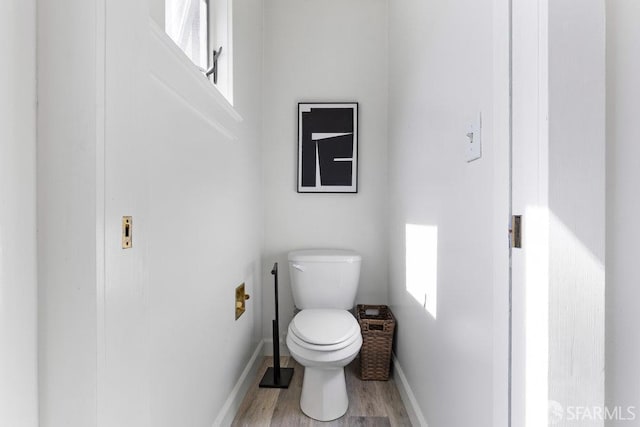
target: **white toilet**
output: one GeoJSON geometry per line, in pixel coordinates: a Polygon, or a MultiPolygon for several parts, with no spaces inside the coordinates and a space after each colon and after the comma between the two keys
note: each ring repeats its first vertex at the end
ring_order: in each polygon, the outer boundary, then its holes
{"type": "Polygon", "coordinates": [[[362,345],[362,338],[359,325],[354,316],[349,312],[354,306],[360,272],[361,256],[352,251],[323,249],[325,250],[302,250],[290,252],[288,256],[292,292],[296,307],[301,310],[293,319],[289,325],[286,343],[293,358],[305,368],[300,405],[303,412],[311,418],[322,421],[334,420],[345,414],[348,408],[348,399],[345,380],[344,367],[356,357],[362,345]]]}

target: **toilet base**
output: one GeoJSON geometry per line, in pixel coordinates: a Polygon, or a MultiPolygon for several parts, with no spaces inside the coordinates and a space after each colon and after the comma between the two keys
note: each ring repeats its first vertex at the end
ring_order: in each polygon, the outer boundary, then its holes
{"type": "Polygon", "coordinates": [[[305,367],[301,397],[300,403],[301,409],[307,416],[320,421],[330,421],[341,417],[347,412],[348,406],[348,399],[345,379],[344,368],[329,368],[305,367]]]}

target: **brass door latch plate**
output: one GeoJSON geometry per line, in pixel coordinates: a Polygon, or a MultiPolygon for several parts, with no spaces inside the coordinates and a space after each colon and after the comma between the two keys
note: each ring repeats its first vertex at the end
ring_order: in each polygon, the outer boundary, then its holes
{"type": "Polygon", "coordinates": [[[127,249],[132,247],[132,216],[122,216],[122,248],[127,249]]]}
{"type": "Polygon", "coordinates": [[[510,248],[522,248],[522,215],[513,215],[511,221],[510,230],[509,228],[510,248]]]}

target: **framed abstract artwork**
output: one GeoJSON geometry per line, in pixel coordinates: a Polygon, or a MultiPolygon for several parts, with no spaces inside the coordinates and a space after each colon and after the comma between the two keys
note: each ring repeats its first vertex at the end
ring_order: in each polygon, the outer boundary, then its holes
{"type": "Polygon", "coordinates": [[[358,102],[347,103],[335,102],[337,103],[298,103],[298,159],[297,192],[302,193],[357,193],[358,159],[358,102]]]}

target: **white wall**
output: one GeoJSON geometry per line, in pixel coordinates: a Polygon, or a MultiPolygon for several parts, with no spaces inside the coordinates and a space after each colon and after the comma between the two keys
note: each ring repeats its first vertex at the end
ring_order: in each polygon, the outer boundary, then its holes
{"type": "Polygon", "coordinates": [[[273,280],[270,271],[274,261],[280,264],[280,329],[285,332],[294,310],[289,282],[287,252],[294,249],[332,247],[354,249],[363,255],[363,261],[357,303],[387,303],[387,85],[387,0],[334,0],[318,2],[307,0],[275,0],[265,2],[264,62],[263,177],[265,212],[265,250],[263,258],[264,304],[264,336],[270,339],[273,314],[273,280]],[[304,101],[359,101],[359,163],[358,194],[300,194],[296,193],[297,141],[297,103],[304,101]]]}
{"type": "Polygon", "coordinates": [[[146,1],[68,1],[54,6],[41,1],[40,36],[39,199],[41,307],[42,426],[141,426],[212,425],[262,337],[261,286],[262,211],[260,180],[261,124],[262,1],[239,2],[234,11],[236,84],[234,108],[225,102],[151,18],[146,1]],[[235,321],[234,288],[244,281],[251,296],[245,315],[235,321]],[[133,215],[133,248],[121,249],[121,216],[133,215]]]}
{"type": "Polygon", "coordinates": [[[637,213],[640,209],[637,185],[640,180],[638,161],[640,149],[634,136],[635,126],[640,110],[637,99],[640,94],[638,78],[640,74],[640,29],[637,24],[640,14],[640,3],[633,0],[607,1],[607,186],[606,307],[606,398],[608,407],[623,406],[633,406],[636,416],[635,421],[608,422],[606,426],[640,426],[640,370],[640,336],[638,332],[638,312],[640,308],[640,273],[637,267],[637,243],[640,239],[640,226],[637,221],[637,213]]]}
{"type": "Polygon", "coordinates": [[[260,256],[262,237],[260,186],[261,42],[262,1],[257,0],[238,4],[234,14],[236,53],[236,97],[235,112],[147,15],[142,2],[110,1],[107,6],[106,71],[105,217],[106,238],[105,325],[104,396],[103,419],[106,425],[146,425],[151,426],[212,425],[262,336],[256,326],[261,318],[260,256]],[[120,216],[133,215],[133,249],[123,251],[120,247],[120,216]],[[243,281],[250,296],[247,313],[235,321],[234,289],[243,281]]]}
{"type": "Polygon", "coordinates": [[[493,419],[493,283],[504,278],[494,276],[494,239],[499,238],[506,244],[507,207],[505,203],[508,186],[494,192],[494,180],[507,164],[494,139],[493,90],[493,2],[488,0],[446,1],[405,0],[389,2],[389,53],[390,75],[389,98],[390,282],[391,305],[398,320],[396,354],[427,423],[435,427],[495,426],[493,419]],[[420,252],[412,255],[424,262],[437,264],[437,297],[427,288],[427,305],[437,304],[435,316],[411,295],[407,287],[406,224],[428,227],[433,234],[437,229],[437,239],[427,239],[424,244],[437,252],[437,259],[420,252]],[[468,125],[481,110],[483,114],[483,158],[470,164],[466,162],[464,147],[468,125]]]}
{"type": "Polygon", "coordinates": [[[96,143],[96,45],[95,28],[96,2],[70,0],[61,2],[38,1],[38,206],[39,370],[40,422],[41,427],[56,426],[96,426],[96,291],[96,143]]]}
{"type": "Polygon", "coordinates": [[[35,25],[36,17],[34,0],[12,0],[0,2],[0,225],[0,426],[33,427],[38,426],[37,389],[37,315],[36,238],[35,234],[36,212],[35,188],[36,142],[35,122],[36,118],[36,82],[35,77],[36,55],[35,25]]]}

